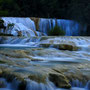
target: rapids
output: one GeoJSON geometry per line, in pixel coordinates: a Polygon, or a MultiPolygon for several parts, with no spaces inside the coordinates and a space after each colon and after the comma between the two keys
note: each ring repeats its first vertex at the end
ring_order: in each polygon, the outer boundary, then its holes
{"type": "MultiPolygon", "coordinates": [[[[19,86],[21,83],[21,81],[23,81],[25,86],[25,81],[26,85],[25,89],[23,88],[24,86],[20,87],[24,90],[86,90],[90,90],[90,75],[89,77],[90,71],[90,37],[87,37],[77,36],[80,35],[80,32],[85,32],[86,30],[86,25],[83,26],[77,22],[76,21],[59,19],[48,19],[40,18],[38,21],[37,26],[35,21],[31,18],[27,18],[1,17],[4,21],[4,26],[8,27],[8,24],[14,24],[14,28],[6,28],[6,31],[2,29],[0,29],[0,33],[9,34],[15,35],[11,37],[10,36],[4,37],[6,36],[0,36],[0,85],[4,84],[5,86],[6,87],[1,87],[0,90],[21,90],[19,86]],[[50,37],[46,35],[50,29],[55,27],[56,24],[60,27],[66,32],[66,36],[58,36],[60,37],[54,36],[50,37]],[[70,83],[71,87],[72,88],[68,89],[58,87],[58,81],[59,77],[63,76],[66,81],[67,83],[66,84],[70,83]],[[46,83],[42,82],[38,83],[37,81],[40,80],[42,81],[43,77],[37,78],[38,75],[44,75],[48,76],[45,79],[46,83]],[[57,79],[57,81],[55,82],[50,80],[50,74],[55,74],[57,79]],[[34,75],[32,74],[37,75],[32,81],[33,78],[29,78],[29,75],[34,75]],[[8,79],[13,78],[13,74],[16,75],[12,81],[11,82],[6,79],[10,78],[8,79]],[[22,37],[16,37],[20,35],[22,37]],[[68,77],[67,80],[64,77],[68,77]],[[69,77],[68,75],[72,74],[69,77]],[[20,77],[19,79],[18,81],[18,77],[20,77]],[[45,35],[47,36],[43,36],[44,35],[45,35]]],[[[60,83],[63,85],[61,82],[60,83]]]]}

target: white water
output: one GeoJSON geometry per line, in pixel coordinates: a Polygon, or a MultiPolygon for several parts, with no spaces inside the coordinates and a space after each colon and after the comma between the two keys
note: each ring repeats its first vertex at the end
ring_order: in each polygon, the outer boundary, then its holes
{"type": "Polygon", "coordinates": [[[8,17],[4,17],[1,19],[3,19],[5,23],[4,23],[6,27],[8,24],[9,23],[21,24],[23,25],[18,28],[22,29],[23,27],[24,26],[29,29],[36,30],[34,22],[29,18],[20,18],[8,17]]]}
{"type": "Polygon", "coordinates": [[[36,30],[35,24],[34,21],[33,21],[29,18],[21,18],[7,17],[2,17],[2,18],[4,21],[4,25],[7,26],[9,25],[7,24],[12,24],[13,22],[14,26],[15,27],[7,29],[7,30],[5,33],[3,29],[2,32],[2,33],[9,34],[11,34],[15,36],[19,35],[19,33],[23,36],[29,37],[30,36],[36,36],[34,32],[38,33],[36,34],[39,36],[41,36],[41,33],[40,32],[36,32],[36,30]]]}

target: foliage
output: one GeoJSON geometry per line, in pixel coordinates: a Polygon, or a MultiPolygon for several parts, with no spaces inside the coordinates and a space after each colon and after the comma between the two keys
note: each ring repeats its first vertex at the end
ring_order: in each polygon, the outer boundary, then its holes
{"type": "Polygon", "coordinates": [[[10,16],[19,15],[16,13],[19,13],[19,7],[16,2],[16,0],[0,0],[0,16],[10,16]]]}
{"type": "Polygon", "coordinates": [[[64,36],[65,35],[65,31],[61,29],[61,28],[56,25],[55,27],[50,30],[49,29],[48,35],[51,36],[64,36]]]}
{"type": "Polygon", "coordinates": [[[15,24],[13,23],[9,23],[7,27],[7,29],[11,29],[12,30],[13,29],[15,24]]]}
{"type": "Polygon", "coordinates": [[[15,24],[14,23],[10,23],[9,22],[8,27],[14,27],[15,24]]]}

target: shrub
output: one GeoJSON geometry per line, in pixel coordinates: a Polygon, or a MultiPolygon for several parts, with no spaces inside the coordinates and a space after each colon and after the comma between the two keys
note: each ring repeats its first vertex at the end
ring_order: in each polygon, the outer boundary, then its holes
{"type": "Polygon", "coordinates": [[[50,30],[49,29],[48,35],[51,36],[64,36],[65,35],[65,31],[60,28],[60,27],[56,25],[55,27],[50,30]]]}

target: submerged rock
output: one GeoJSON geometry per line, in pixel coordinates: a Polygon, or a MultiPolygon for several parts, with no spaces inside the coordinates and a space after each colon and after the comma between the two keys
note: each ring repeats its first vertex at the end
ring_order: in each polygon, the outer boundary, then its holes
{"type": "Polygon", "coordinates": [[[71,88],[71,84],[70,86],[69,82],[65,76],[61,74],[50,73],[49,76],[49,80],[53,82],[57,87],[62,88],[67,88],[67,89],[71,88]]]}
{"type": "Polygon", "coordinates": [[[29,75],[30,80],[37,81],[35,82],[42,83],[46,83],[46,77],[41,75],[29,75]]]}
{"type": "Polygon", "coordinates": [[[59,47],[60,50],[64,50],[77,51],[78,49],[78,47],[73,45],[64,44],[60,44],[59,47]]]}
{"type": "Polygon", "coordinates": [[[67,50],[72,51],[76,51],[80,48],[74,45],[64,44],[41,44],[39,45],[46,48],[50,47],[57,48],[61,50],[67,50]]]}

